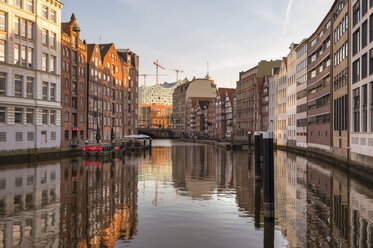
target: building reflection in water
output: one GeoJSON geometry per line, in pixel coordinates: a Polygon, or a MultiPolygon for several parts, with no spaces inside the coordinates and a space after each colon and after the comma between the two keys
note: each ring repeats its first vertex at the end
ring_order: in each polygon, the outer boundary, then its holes
{"type": "Polygon", "coordinates": [[[119,159],[115,159],[104,161],[95,161],[67,160],[61,162],[61,197],[60,220],[60,238],[59,245],[62,247],[113,247],[118,239],[123,240],[128,240],[135,236],[137,232],[137,157],[127,156],[125,160],[119,159]]]}
{"type": "Polygon", "coordinates": [[[17,169],[4,169],[0,170],[0,247],[58,247],[60,215],[60,163],[51,163],[32,167],[21,167],[17,169]]]}

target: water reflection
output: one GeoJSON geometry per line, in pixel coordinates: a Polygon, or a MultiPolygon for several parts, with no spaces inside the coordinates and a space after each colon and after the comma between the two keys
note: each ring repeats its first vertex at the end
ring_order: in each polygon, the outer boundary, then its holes
{"type": "Polygon", "coordinates": [[[0,247],[278,247],[373,247],[373,188],[367,184],[350,177],[344,172],[332,167],[278,150],[275,157],[275,222],[266,222],[263,215],[263,187],[261,182],[255,180],[254,158],[246,152],[233,152],[209,146],[161,142],[149,153],[127,155],[123,158],[94,161],[79,159],[50,163],[9,168],[3,167],[0,171],[0,247]]]}

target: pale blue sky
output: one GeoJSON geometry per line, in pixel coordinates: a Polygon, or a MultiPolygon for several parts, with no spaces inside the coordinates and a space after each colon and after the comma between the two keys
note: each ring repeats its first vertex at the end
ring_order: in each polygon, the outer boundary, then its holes
{"type": "MultiPolygon", "coordinates": [[[[67,22],[73,11],[82,30],[81,38],[86,39],[88,43],[98,43],[102,36],[102,43],[114,42],[117,48],[129,48],[140,56],[140,73],[155,74],[155,67],[152,62],[159,58],[160,63],[166,67],[185,70],[181,77],[204,77],[206,73],[207,61],[210,65],[210,73],[219,87],[234,87],[240,71],[246,70],[253,66],[262,59],[278,59],[288,54],[290,42],[298,42],[312,34],[331,7],[333,0],[197,0],[61,0],[64,4],[62,12],[62,21],[67,22]]],[[[169,77],[161,77],[160,81],[175,81],[176,77],[175,72],[171,71],[162,72],[169,77]]],[[[147,85],[154,84],[156,78],[148,78],[147,85]]],[[[140,78],[140,86],[144,80],[140,78]]]]}

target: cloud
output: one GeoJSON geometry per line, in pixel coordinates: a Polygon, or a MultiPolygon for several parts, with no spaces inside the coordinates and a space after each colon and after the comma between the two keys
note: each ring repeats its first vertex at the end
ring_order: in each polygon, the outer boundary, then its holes
{"type": "Polygon", "coordinates": [[[289,2],[286,13],[285,22],[284,28],[283,31],[282,38],[284,38],[286,34],[290,19],[291,10],[292,8],[293,0],[289,0],[289,2]]]}

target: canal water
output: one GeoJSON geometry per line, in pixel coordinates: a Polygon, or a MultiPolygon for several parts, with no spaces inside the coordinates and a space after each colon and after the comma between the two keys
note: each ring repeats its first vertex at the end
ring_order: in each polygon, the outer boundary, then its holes
{"type": "Polygon", "coordinates": [[[373,247],[373,187],[333,167],[298,156],[280,151],[275,153],[275,223],[265,221],[263,215],[263,189],[261,183],[255,182],[254,159],[245,151],[233,152],[210,146],[184,143],[176,141],[154,141],[152,152],[140,152],[113,159],[91,160],[81,158],[29,165],[5,166],[0,167],[0,247],[200,247],[226,247],[230,248],[253,247],[373,247]]]}

